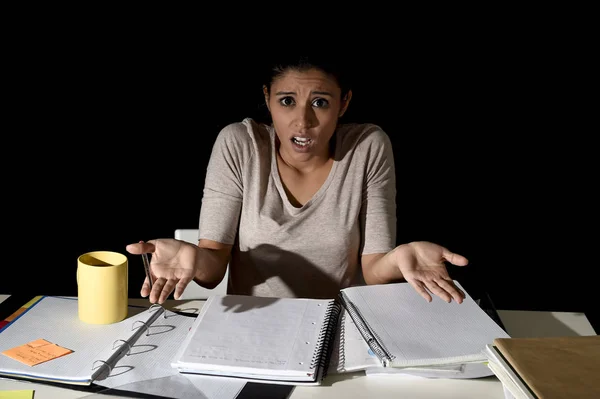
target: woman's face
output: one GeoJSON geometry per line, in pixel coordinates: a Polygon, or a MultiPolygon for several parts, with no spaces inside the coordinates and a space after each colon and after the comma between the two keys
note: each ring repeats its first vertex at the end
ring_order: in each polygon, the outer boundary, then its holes
{"type": "Polygon", "coordinates": [[[273,125],[280,142],[280,153],[290,160],[305,161],[315,157],[329,157],[329,141],[334,133],[339,117],[346,111],[351,95],[350,91],[345,98],[341,100],[341,90],[334,78],[319,70],[313,69],[303,72],[290,70],[272,82],[270,93],[267,88],[264,89],[265,99],[272,117],[273,125]]]}

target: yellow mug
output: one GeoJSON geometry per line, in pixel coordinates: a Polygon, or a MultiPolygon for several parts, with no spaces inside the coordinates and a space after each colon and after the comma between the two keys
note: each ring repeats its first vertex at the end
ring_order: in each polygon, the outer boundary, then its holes
{"type": "Polygon", "coordinates": [[[126,256],[120,253],[108,251],[96,251],[83,254],[78,257],[77,279],[78,291],[78,314],[81,321],[92,324],[111,324],[121,321],[127,317],[128,311],[128,260],[126,256]]]}

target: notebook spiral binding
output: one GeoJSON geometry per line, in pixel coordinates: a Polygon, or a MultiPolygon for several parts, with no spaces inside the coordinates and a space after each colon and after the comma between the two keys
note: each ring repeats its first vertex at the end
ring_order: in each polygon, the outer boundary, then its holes
{"type": "MultiPolygon", "coordinates": [[[[122,353],[122,349],[125,345],[127,348],[126,355],[130,355],[133,344],[130,342],[122,339],[118,339],[113,342],[112,349],[116,351],[106,360],[95,360],[91,369],[96,371],[95,376],[100,375],[105,368],[108,368],[108,376],[112,373],[113,366],[112,365],[122,353]],[[117,345],[118,342],[123,342],[119,345],[117,345]],[[102,364],[97,365],[98,363],[102,364]]],[[[146,336],[149,336],[149,327],[147,323],[137,319],[132,325],[132,331],[141,327],[145,327],[146,336]],[[136,327],[136,323],[141,323],[142,326],[136,327]]],[[[146,311],[150,313],[154,312],[158,310],[162,310],[163,317],[167,319],[165,308],[158,304],[154,304],[146,311]]],[[[150,321],[153,322],[155,318],[150,321]]]]}
{"type": "Polygon", "coordinates": [[[373,331],[371,329],[365,321],[359,311],[351,301],[346,297],[344,293],[340,293],[339,298],[343,304],[346,310],[353,320],[355,325],[366,342],[369,347],[382,362],[384,367],[388,367],[389,365],[395,358],[383,344],[379,336],[373,331]]]}
{"type": "Polygon", "coordinates": [[[337,366],[345,370],[345,338],[346,334],[345,329],[345,318],[347,317],[347,313],[342,313],[341,318],[339,325],[339,344],[338,342],[339,350],[339,355],[338,362],[337,366]]]}
{"type": "Polygon", "coordinates": [[[333,342],[337,328],[339,315],[341,311],[341,306],[337,301],[332,301],[328,306],[325,315],[327,321],[322,327],[317,340],[317,344],[311,361],[310,368],[313,369],[322,370],[323,374],[323,378],[326,375],[329,362],[333,348],[333,342]]]}

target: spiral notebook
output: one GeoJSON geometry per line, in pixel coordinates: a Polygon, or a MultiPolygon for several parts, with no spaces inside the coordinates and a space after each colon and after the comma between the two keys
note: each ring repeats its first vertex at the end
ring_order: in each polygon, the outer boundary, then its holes
{"type": "Polygon", "coordinates": [[[330,299],[278,298],[237,295],[215,295],[208,299],[174,359],[172,366],[180,372],[242,378],[250,381],[297,385],[319,385],[326,374],[329,363],[341,305],[337,301],[330,299]]]}
{"type": "Polygon", "coordinates": [[[94,325],[81,322],[78,317],[78,301],[73,298],[41,296],[23,308],[16,318],[0,329],[0,375],[9,377],[58,383],[88,386],[94,383],[106,387],[114,387],[134,382],[178,374],[170,366],[171,357],[196,318],[182,315],[169,311],[158,305],[149,308],[129,306],[128,318],[120,322],[106,325],[94,325]],[[43,339],[71,352],[62,356],[30,366],[6,354],[12,349],[43,339]]]}
{"type": "MultiPolygon", "coordinates": [[[[335,343],[337,357],[332,358],[332,366],[338,373],[379,368],[411,368],[419,373],[444,375],[448,372],[461,372],[467,364],[488,362],[484,352],[486,345],[497,338],[509,338],[508,334],[478,305],[458,281],[453,281],[467,295],[461,305],[454,301],[448,303],[434,295],[431,302],[426,301],[407,283],[400,283],[351,287],[340,290],[339,298],[344,308],[341,325],[335,343]]],[[[463,374],[461,378],[471,378],[492,375],[486,367],[476,367],[476,372],[463,374]]]]}

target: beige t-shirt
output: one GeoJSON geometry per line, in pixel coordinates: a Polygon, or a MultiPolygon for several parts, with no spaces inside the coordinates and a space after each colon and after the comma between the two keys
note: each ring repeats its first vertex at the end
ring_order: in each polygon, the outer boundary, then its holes
{"type": "Polygon", "coordinates": [[[294,207],[288,199],[281,182],[276,159],[276,134],[272,126],[260,124],[248,118],[241,122],[228,125],[219,134],[214,144],[206,175],[199,221],[199,239],[207,239],[233,245],[232,256],[229,265],[228,293],[260,296],[291,297],[334,298],[340,289],[361,281],[360,255],[388,252],[395,247],[396,234],[395,169],[391,143],[388,136],[377,126],[369,124],[340,125],[332,139],[335,143],[335,156],[333,165],[325,182],[312,198],[300,208],[294,207]]]}

